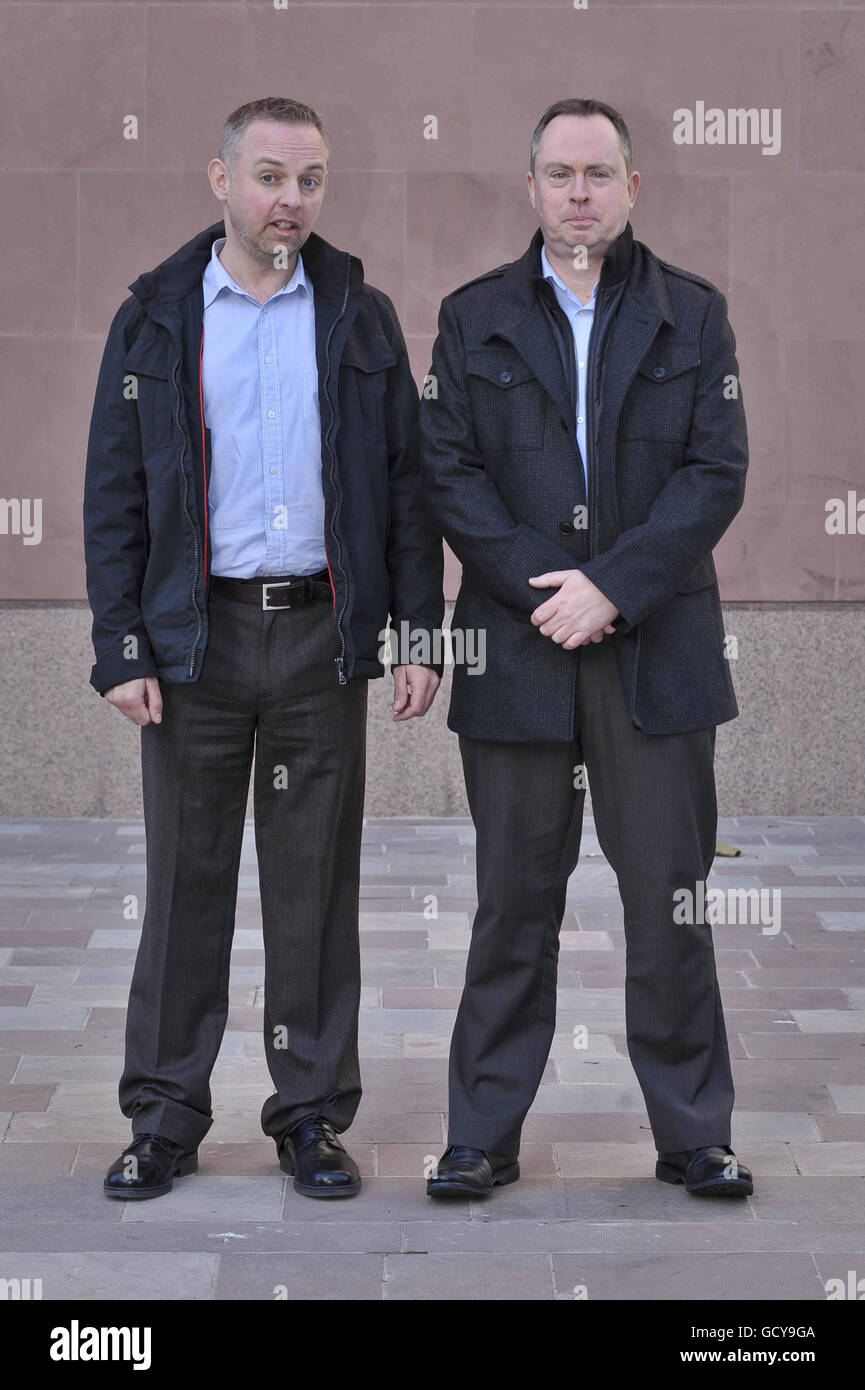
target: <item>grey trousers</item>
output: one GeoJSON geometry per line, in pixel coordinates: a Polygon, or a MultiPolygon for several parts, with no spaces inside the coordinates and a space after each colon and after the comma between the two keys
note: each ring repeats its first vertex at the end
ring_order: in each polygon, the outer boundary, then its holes
{"type": "Polygon", "coordinates": [[[225,1029],[240,857],[250,774],[254,760],[254,816],[265,955],[264,1041],[266,1061],[276,1090],[262,1105],[261,1128],[276,1140],[305,1115],[322,1114],[341,1132],[352,1122],[361,1096],[357,1041],[360,983],[358,922],[359,872],[365,777],[367,680],[338,684],[334,660],[339,646],[332,606],[325,598],[285,610],[265,611],[212,592],[209,601],[209,639],[200,680],[189,684],[162,682],[163,720],[140,729],[147,860],[146,908],[129,999],[125,1064],[119,1087],[120,1106],[136,1133],[154,1132],[194,1149],[213,1124],[209,1080],[225,1029]]]}
{"type": "Polygon", "coordinates": [[[628,714],[611,641],[578,648],[576,736],[572,744],[490,742],[459,736],[467,793],[476,834],[478,908],[474,917],[465,984],[452,1037],[449,1070],[449,1141],[504,1156],[518,1154],[522,1124],[542,1078],[555,1029],[558,950],[568,879],[578,862],[585,790],[574,786],[576,765],[587,766],[598,841],[617,876],[626,936],[626,1024],[628,1052],[643,1094],[656,1146],[662,1152],[729,1143],[734,1092],[710,925],[683,925],[674,920],[674,891],[704,881],[714,858],[717,822],[714,774],[714,727],[675,736],[648,736],[634,726],[628,714]]]}

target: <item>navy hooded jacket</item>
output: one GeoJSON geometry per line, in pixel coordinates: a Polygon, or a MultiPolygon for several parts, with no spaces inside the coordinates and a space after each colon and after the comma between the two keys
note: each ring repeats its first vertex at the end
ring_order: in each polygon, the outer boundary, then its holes
{"type": "MultiPolygon", "coordinates": [[[[147,675],[178,682],[198,680],[207,644],[210,559],[207,497],[212,448],[202,403],[203,275],[214,240],[226,234],[223,221],[209,226],[153,270],[138,276],[111,324],[99,374],[88,442],[83,513],[87,586],[95,656],[90,682],[101,695],[114,685],[147,675]]],[[[334,681],[383,676],[382,645],[389,614],[393,628],[432,638],[431,656],[441,649],[433,637],[444,615],[442,535],[424,506],[418,470],[418,395],[393,305],[385,294],[364,282],[361,261],[312,233],[302,248],[303,264],[313,283],[325,510],[324,539],[340,645],[334,681]]]]}

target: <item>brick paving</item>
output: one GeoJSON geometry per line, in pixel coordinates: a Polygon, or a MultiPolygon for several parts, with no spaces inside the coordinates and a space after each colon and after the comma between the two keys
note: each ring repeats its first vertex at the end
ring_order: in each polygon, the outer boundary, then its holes
{"type": "Polygon", "coordinates": [[[138,821],[0,822],[0,1278],[42,1279],[43,1299],[274,1299],[276,1289],[290,1299],[574,1299],[786,1299],[823,1301],[828,1278],[865,1277],[865,818],[722,820],[718,837],[742,848],[738,859],[716,859],[710,887],[777,890],[781,921],[717,925],[714,934],[737,1090],[733,1145],[755,1172],[756,1195],[743,1203],[695,1199],[654,1179],[652,1139],[624,1039],[624,935],[616,884],[587,820],[581,862],[571,880],[562,937],[558,1030],[540,1091],[523,1131],[522,1181],[476,1203],[434,1203],[424,1195],[423,1169],[446,1144],[446,1060],[474,907],[473,830],[467,819],[369,819],[365,827],[362,898],[363,990],[360,1030],[365,1096],[347,1140],[365,1179],[360,1196],[334,1204],[296,1195],[259,1128],[260,1105],[271,1088],[261,1038],[263,959],[252,826],[248,824],[241,871],[228,1026],[213,1081],[215,1122],[201,1150],[199,1175],[179,1180],[170,1195],[143,1204],[108,1201],[100,1190],[104,1171],[128,1141],[130,1127],[117,1108],[125,1008],[144,896],[144,835],[138,821]],[[574,1048],[577,1026],[586,1029],[586,1047],[574,1048]],[[137,896],[139,919],[123,903],[137,896]]]}

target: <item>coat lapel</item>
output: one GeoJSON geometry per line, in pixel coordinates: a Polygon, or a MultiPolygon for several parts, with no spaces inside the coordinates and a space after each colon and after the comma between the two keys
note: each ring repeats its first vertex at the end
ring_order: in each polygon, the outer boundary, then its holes
{"type": "Polygon", "coordinates": [[[510,342],[530,368],[536,378],[557,404],[565,420],[570,421],[572,410],[567,382],[557,346],[543,307],[538,299],[525,318],[510,326],[509,330],[500,329],[493,336],[510,342]]]}
{"type": "Polygon", "coordinates": [[[626,396],[639,366],[663,324],[674,324],[674,318],[668,292],[655,259],[641,243],[636,243],[634,261],[620,304],[611,324],[603,355],[604,361],[601,428],[605,435],[612,430],[612,438],[626,396]]]}
{"type": "MultiPolygon", "coordinates": [[[[668,294],[660,271],[648,248],[634,241],[630,222],[606,255],[598,292],[627,280],[604,350],[603,423],[615,422],[637,369],[663,322],[674,323],[668,294]]],[[[538,292],[542,282],[540,260],[542,233],[538,228],[525,254],[508,266],[500,281],[500,289],[489,316],[484,344],[491,344],[497,339],[511,343],[558,406],[564,419],[570,422],[571,410],[568,385],[551,327],[538,292]]]]}
{"type": "Polygon", "coordinates": [[[491,310],[483,343],[493,345],[496,340],[507,342],[516,349],[536,378],[557,404],[565,419],[569,420],[571,412],[568,384],[553,332],[539,295],[541,233],[538,229],[524,255],[509,265],[501,279],[499,291],[491,310]]]}

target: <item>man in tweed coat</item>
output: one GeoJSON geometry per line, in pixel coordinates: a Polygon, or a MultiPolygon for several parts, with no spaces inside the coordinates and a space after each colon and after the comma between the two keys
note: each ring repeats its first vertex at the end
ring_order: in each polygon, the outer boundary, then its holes
{"type": "Polygon", "coordinates": [[[745,1196],[753,1190],[751,1175],[729,1147],[733,1086],[710,925],[701,909],[716,842],[715,727],[737,716],[712,551],[742,505],[747,461],[746,429],[725,297],[709,282],[660,260],[632,234],[629,217],[639,186],[628,128],[619,113],[601,101],[573,99],[550,106],[533,135],[528,191],[540,225],[526,253],[445,297],[421,417],[426,498],[464,570],[452,627],[484,632],[487,659],[482,673],[457,664],[447,725],[457,733],[477,840],[478,907],[451,1049],[448,1147],[426,1189],[432,1195],[474,1195],[517,1179],[521,1128],[542,1077],[554,1033],[558,944],[569,876],[578,862],[586,776],[602,850],[618,876],[627,948],[626,1015],[629,1054],[644,1097],[658,1154],[656,1177],[701,1195],[745,1196]]]}

